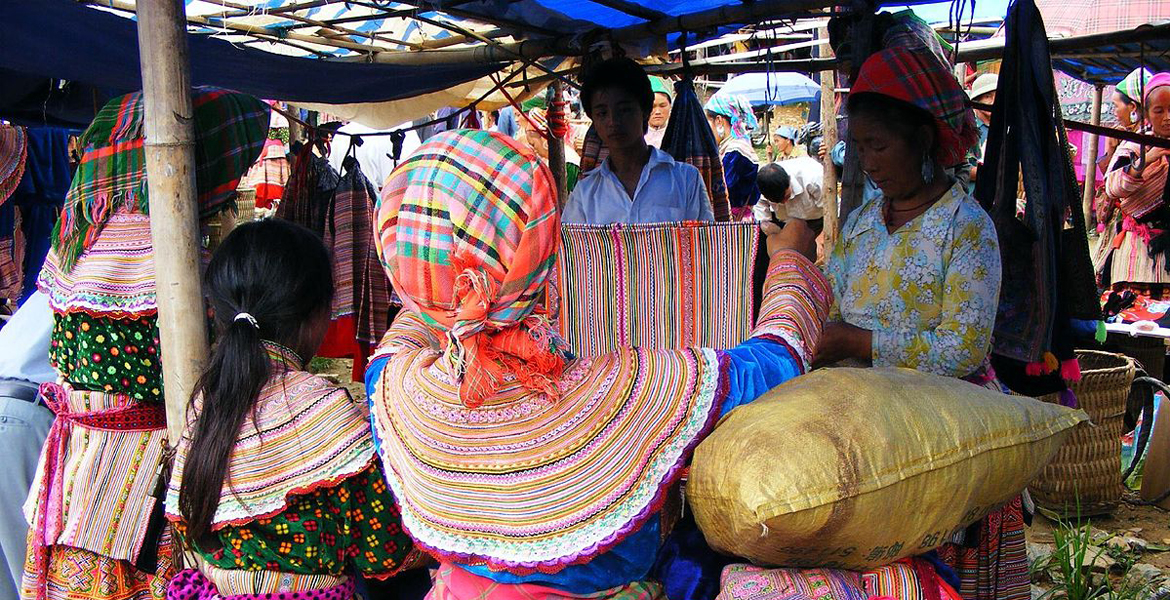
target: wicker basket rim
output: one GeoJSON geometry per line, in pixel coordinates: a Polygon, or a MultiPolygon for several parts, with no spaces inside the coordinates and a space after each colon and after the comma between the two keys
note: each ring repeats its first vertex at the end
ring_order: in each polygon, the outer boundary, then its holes
{"type": "Polygon", "coordinates": [[[1086,369],[1082,367],[1082,376],[1087,375],[1091,373],[1099,376],[1112,373],[1136,372],[1136,363],[1133,358],[1123,354],[1093,350],[1087,350],[1080,349],[1076,350],[1078,360],[1083,356],[1096,356],[1104,358],[1121,359],[1124,363],[1116,366],[1091,369],[1086,369]]]}

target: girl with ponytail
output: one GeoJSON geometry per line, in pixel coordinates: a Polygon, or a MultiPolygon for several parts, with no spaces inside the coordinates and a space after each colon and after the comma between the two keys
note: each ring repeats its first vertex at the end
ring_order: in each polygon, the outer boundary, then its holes
{"type": "Polygon", "coordinates": [[[353,400],[346,390],[305,371],[328,329],[333,288],[330,257],[318,237],[304,227],[276,219],[242,225],[229,235],[213,256],[206,275],[206,286],[215,315],[218,337],[211,359],[192,396],[187,429],[177,448],[166,507],[185,544],[201,558],[200,570],[182,571],[171,583],[167,597],[188,599],[285,592],[312,597],[351,598],[355,586],[353,574],[382,579],[397,574],[413,546],[400,525],[398,508],[386,486],[374,448],[365,404],[353,400]]]}

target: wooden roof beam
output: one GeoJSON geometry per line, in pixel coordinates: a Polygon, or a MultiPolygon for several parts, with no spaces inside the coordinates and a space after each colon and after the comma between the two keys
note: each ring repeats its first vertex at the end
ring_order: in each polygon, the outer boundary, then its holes
{"type": "Polygon", "coordinates": [[[650,21],[667,18],[671,16],[660,11],[649,8],[628,0],[587,0],[589,1],[623,13],[650,21]]]}

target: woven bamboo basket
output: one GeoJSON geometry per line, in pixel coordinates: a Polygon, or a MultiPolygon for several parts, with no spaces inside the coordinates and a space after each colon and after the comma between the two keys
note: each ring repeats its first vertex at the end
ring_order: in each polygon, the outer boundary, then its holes
{"type": "Polygon", "coordinates": [[[237,222],[242,224],[249,222],[255,219],[256,196],[256,190],[253,188],[241,188],[237,190],[237,222]]]}
{"type": "MultiPolygon", "coordinates": [[[[1082,425],[1075,430],[1041,474],[1029,487],[1037,504],[1062,516],[1084,516],[1110,513],[1119,505],[1124,488],[1121,479],[1121,439],[1127,400],[1136,371],[1134,359],[1123,355],[1097,351],[1077,350],[1083,378],[1071,386],[1080,406],[1091,417],[1091,426],[1082,425]]],[[[1052,394],[1039,399],[1049,402],[1059,403],[1059,394],[1052,394]]]]}

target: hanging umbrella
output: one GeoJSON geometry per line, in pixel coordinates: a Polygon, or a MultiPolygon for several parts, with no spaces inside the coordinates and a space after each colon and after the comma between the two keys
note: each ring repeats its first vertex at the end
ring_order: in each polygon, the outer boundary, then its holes
{"type": "Polygon", "coordinates": [[[803,74],[790,72],[778,73],[748,73],[733,77],[720,89],[717,95],[731,94],[744,96],[753,106],[774,105],[785,105],[803,102],[812,102],[819,98],[821,89],[819,84],[803,74]]]}

